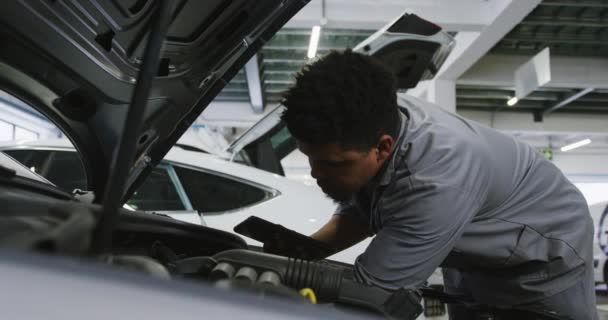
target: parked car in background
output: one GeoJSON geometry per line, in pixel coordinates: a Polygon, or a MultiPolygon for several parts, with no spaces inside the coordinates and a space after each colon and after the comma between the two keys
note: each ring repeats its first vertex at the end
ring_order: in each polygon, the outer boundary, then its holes
{"type": "MultiPolygon", "coordinates": [[[[186,222],[205,225],[230,232],[233,227],[250,216],[254,215],[309,235],[318,229],[335,209],[336,205],[319,190],[268,172],[236,163],[232,163],[203,152],[185,150],[180,147],[173,147],[160,164],[154,168],[150,175],[127,202],[126,207],[135,210],[161,213],[186,222]]],[[[71,193],[76,189],[87,190],[87,180],[83,166],[76,151],[67,139],[36,141],[0,144],[0,150],[47,179],[63,191],[71,193]]],[[[250,239],[250,244],[259,245],[256,241],[250,239]]]]}
{"type": "MultiPolygon", "coordinates": [[[[323,194],[321,190],[257,168],[224,160],[214,155],[199,151],[186,150],[178,146],[171,150],[126,203],[126,208],[136,210],[164,214],[176,219],[191,223],[204,225],[233,233],[234,226],[253,215],[276,223],[306,235],[312,234],[324,224],[335,210],[336,204],[323,194]]],[[[10,142],[0,144],[0,150],[47,179],[63,191],[71,193],[76,189],[87,190],[87,182],[84,169],[76,151],[67,139],[10,142]]],[[[345,263],[353,263],[358,255],[362,253],[372,239],[368,239],[348,249],[333,255],[329,259],[345,263]]],[[[245,238],[249,245],[261,246],[261,243],[249,238],[245,238]]]]}
{"type": "Polygon", "coordinates": [[[606,264],[608,252],[608,201],[604,201],[591,205],[589,209],[595,225],[595,233],[593,246],[594,260],[594,275],[596,283],[606,284],[608,281],[608,265],[606,264]]]}

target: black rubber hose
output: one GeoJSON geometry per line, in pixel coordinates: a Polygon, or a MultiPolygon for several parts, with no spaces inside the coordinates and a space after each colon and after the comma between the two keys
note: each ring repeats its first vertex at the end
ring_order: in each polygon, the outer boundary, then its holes
{"type": "Polygon", "coordinates": [[[317,299],[321,302],[337,302],[375,310],[383,313],[384,304],[393,293],[380,288],[368,286],[357,282],[346,272],[347,269],[324,262],[316,262],[273,255],[264,253],[245,250],[228,250],[215,255],[214,259],[219,263],[224,262],[231,264],[235,268],[246,266],[256,269],[260,273],[271,270],[279,275],[283,284],[294,289],[310,288],[315,292],[317,299]]]}

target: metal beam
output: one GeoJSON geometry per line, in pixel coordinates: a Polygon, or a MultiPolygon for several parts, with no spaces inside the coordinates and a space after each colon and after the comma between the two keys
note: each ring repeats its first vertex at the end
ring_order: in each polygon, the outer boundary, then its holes
{"type": "Polygon", "coordinates": [[[429,82],[429,86],[427,94],[428,95],[427,99],[431,102],[450,112],[455,113],[456,111],[456,84],[454,80],[435,79],[429,82]]]}
{"type": "Polygon", "coordinates": [[[325,0],[325,11],[321,0],[312,0],[295,16],[285,26],[289,28],[310,28],[318,23],[324,15],[328,23],[324,27],[331,28],[377,30],[401,13],[408,9],[420,16],[441,26],[447,31],[457,31],[480,32],[494,19],[497,8],[511,1],[507,0],[484,1],[474,0],[439,0],[429,1],[411,0],[407,1],[381,0],[374,1],[364,0],[325,0]]]}
{"type": "Polygon", "coordinates": [[[542,1],[538,0],[530,1],[513,1],[508,4],[497,14],[491,23],[481,33],[477,35],[469,33],[468,34],[460,33],[456,36],[456,47],[448,58],[439,72],[437,77],[446,80],[456,80],[472,66],[482,57],[502,38],[528,15],[542,1]],[[459,39],[463,45],[459,47],[459,39]]]}
{"type": "Polygon", "coordinates": [[[567,97],[553,106],[543,111],[543,115],[548,114],[565,106],[583,96],[593,91],[595,89],[593,88],[586,88],[584,89],[579,91],[567,97]]]}
{"type": "Polygon", "coordinates": [[[256,113],[262,113],[264,108],[263,92],[262,89],[260,77],[260,72],[258,60],[258,56],[256,53],[245,65],[245,71],[247,79],[247,83],[249,94],[251,106],[255,114],[256,113]]]}
{"type": "Polygon", "coordinates": [[[286,75],[291,76],[293,73],[293,71],[289,70],[265,70],[264,73],[268,75],[272,75],[276,74],[281,75],[286,75]]]}
{"type": "MultiPolygon", "coordinates": [[[[582,89],[587,88],[608,89],[608,83],[605,78],[608,73],[608,60],[603,58],[571,57],[555,56],[551,58],[551,82],[546,86],[552,88],[577,88],[582,89]]],[[[479,86],[514,87],[514,74],[513,70],[527,61],[530,57],[521,55],[512,55],[492,54],[487,55],[476,63],[476,64],[457,80],[457,85],[479,86]]]]}
{"type": "Polygon", "coordinates": [[[494,112],[486,110],[468,110],[458,111],[461,115],[479,122],[499,130],[522,131],[545,133],[552,132],[575,133],[579,132],[608,134],[608,126],[605,125],[608,123],[608,114],[594,114],[562,112],[554,113],[545,117],[543,122],[534,122],[532,117],[529,113],[517,112],[508,112],[506,108],[498,112],[494,112]]]}
{"type": "MultiPolygon", "coordinates": [[[[598,48],[596,46],[587,46],[575,45],[564,45],[554,44],[550,45],[552,52],[555,56],[585,58],[603,58],[608,55],[608,46],[602,46],[598,48]]],[[[531,45],[520,43],[519,49],[505,47],[503,46],[495,48],[491,51],[492,54],[509,55],[526,55],[530,56],[538,53],[539,49],[541,43],[536,42],[531,45]]],[[[574,85],[574,87],[584,87],[586,86],[574,85]]]]}
{"type": "Polygon", "coordinates": [[[545,0],[539,4],[541,6],[550,7],[577,7],[598,8],[608,8],[608,4],[604,1],[569,1],[571,0],[565,1],[545,0]]]}
{"type": "Polygon", "coordinates": [[[593,45],[608,46],[608,39],[602,39],[598,37],[595,40],[591,39],[571,38],[559,37],[544,37],[540,35],[532,37],[528,36],[521,36],[515,35],[503,38],[502,41],[513,42],[538,42],[550,44],[570,44],[589,45],[593,45]]]}
{"type": "MultiPolygon", "coordinates": [[[[491,23],[484,28],[481,32],[460,32],[455,36],[456,44],[454,48],[439,71],[435,78],[436,79],[457,81],[467,70],[476,65],[480,59],[504,37],[509,32],[534,10],[541,0],[532,0],[528,1],[515,1],[496,3],[494,8],[494,12],[491,18],[491,23]]],[[[427,99],[429,95],[430,81],[423,81],[415,88],[408,90],[408,93],[420,98],[427,99]]],[[[509,72],[513,73],[513,69],[509,72]]]]}
{"type": "Polygon", "coordinates": [[[544,19],[530,18],[532,19],[527,19],[521,22],[520,25],[543,26],[552,26],[581,27],[600,28],[604,28],[608,27],[608,23],[597,20],[589,20],[589,21],[574,19],[548,19],[544,19]]]}
{"type": "MultiPolygon", "coordinates": [[[[301,51],[306,52],[308,49],[308,45],[304,42],[302,42],[302,43],[294,45],[295,44],[281,45],[271,44],[263,46],[263,51],[266,52],[271,50],[284,51],[288,50],[297,51],[301,51]]],[[[317,51],[324,51],[337,50],[344,49],[344,47],[336,46],[330,47],[324,46],[320,46],[322,47],[318,47],[317,51]]]]}
{"type": "Polygon", "coordinates": [[[264,59],[264,63],[277,63],[296,64],[303,64],[307,61],[303,59],[264,59]]]}
{"type": "Polygon", "coordinates": [[[236,88],[226,87],[220,92],[225,93],[248,93],[248,90],[241,88],[236,88]]]}
{"type": "Polygon", "coordinates": [[[541,110],[544,108],[544,104],[542,102],[534,101],[527,101],[523,100],[519,102],[513,107],[508,107],[506,104],[506,99],[473,99],[461,98],[459,96],[456,102],[457,108],[468,107],[473,107],[491,109],[495,109],[495,108],[507,110],[516,110],[521,108],[530,109],[536,109],[541,110]]]}
{"type": "Polygon", "coordinates": [[[267,80],[266,79],[265,84],[278,84],[291,85],[295,83],[295,80],[267,80]]]}
{"type": "Polygon", "coordinates": [[[262,118],[265,112],[268,112],[273,108],[268,108],[262,113],[255,113],[252,109],[250,103],[247,101],[212,101],[207,107],[203,113],[199,117],[197,121],[199,123],[227,127],[231,127],[248,128],[262,118]]]}
{"type": "MultiPolygon", "coordinates": [[[[323,30],[323,36],[328,37],[333,37],[338,36],[345,37],[343,36],[354,37],[361,37],[366,38],[374,32],[373,30],[363,30],[335,29],[327,28],[323,30]]],[[[291,36],[299,36],[307,38],[311,35],[311,28],[286,28],[277,32],[274,37],[291,36]]]]}
{"type": "MultiPolygon", "coordinates": [[[[506,101],[514,96],[514,90],[510,89],[506,90],[500,90],[497,88],[469,89],[462,88],[461,86],[457,86],[457,98],[478,99],[501,99],[506,101]]],[[[536,91],[528,95],[524,100],[537,101],[558,100],[559,95],[554,92],[548,92],[536,91]]]]}

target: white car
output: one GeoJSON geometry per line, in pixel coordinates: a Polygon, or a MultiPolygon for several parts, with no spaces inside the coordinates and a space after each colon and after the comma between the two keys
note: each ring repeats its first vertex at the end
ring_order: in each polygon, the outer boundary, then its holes
{"type": "Polygon", "coordinates": [[[595,229],[593,248],[594,258],[594,275],[596,283],[607,283],[608,279],[608,269],[606,263],[608,251],[608,220],[606,216],[608,216],[608,200],[591,205],[589,209],[592,217],[594,221],[595,229]]]}
{"type": "MultiPolygon", "coordinates": [[[[161,163],[153,171],[127,202],[127,206],[133,209],[161,213],[186,222],[205,225],[232,233],[234,226],[253,215],[279,224],[306,235],[311,234],[320,228],[329,218],[337,206],[318,189],[257,168],[223,160],[216,156],[197,151],[190,151],[174,146],[161,163]]],[[[78,155],[69,141],[62,139],[57,140],[35,141],[0,144],[0,151],[4,152],[47,179],[64,191],[71,192],[75,189],[87,190],[86,176],[78,155]]],[[[369,239],[329,258],[333,260],[346,263],[353,263],[356,257],[363,251],[369,242],[369,239]]],[[[261,246],[260,242],[247,238],[248,245],[261,246]]]]}

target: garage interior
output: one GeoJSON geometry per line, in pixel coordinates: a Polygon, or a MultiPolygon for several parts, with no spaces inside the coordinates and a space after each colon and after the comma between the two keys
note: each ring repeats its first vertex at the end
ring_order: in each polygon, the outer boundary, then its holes
{"type": "MultiPolygon", "coordinates": [[[[319,38],[318,55],[333,49],[352,48],[374,32],[402,8],[408,8],[442,27],[455,37],[456,47],[434,80],[422,82],[407,93],[438,103],[443,107],[490,126],[510,133],[540,149],[551,150],[553,161],[571,176],[581,180],[603,180],[608,172],[604,159],[608,144],[607,108],[608,92],[606,85],[608,46],[608,5],[602,1],[557,1],[547,0],[516,3],[489,1],[435,1],[431,2],[385,1],[382,6],[366,1],[345,2],[341,1],[312,2],[280,31],[246,67],[237,74],[203,115],[201,121],[209,125],[220,123],[227,118],[220,109],[243,110],[241,118],[230,118],[229,122],[241,124],[245,127],[259,118],[263,112],[259,106],[275,105],[281,99],[281,95],[293,82],[293,75],[305,64],[312,24],[327,20],[319,38]],[[507,104],[515,95],[514,70],[545,48],[549,48],[551,59],[551,81],[535,89],[513,105],[507,104]],[[590,146],[568,153],[560,152],[560,147],[588,138],[593,141],[590,146]]],[[[295,171],[300,164],[297,159],[293,165],[295,171]]]]}
{"type": "MultiPolygon", "coordinates": [[[[432,80],[421,81],[415,88],[407,90],[407,94],[435,103],[447,110],[509,134],[531,145],[557,166],[583,193],[589,205],[601,209],[592,213],[596,229],[605,230],[600,224],[601,215],[608,204],[608,0],[391,0],[312,0],[277,33],[232,79],[193,124],[180,142],[192,148],[222,150],[280,105],[283,93],[294,83],[294,76],[305,64],[331,51],[354,47],[406,10],[440,26],[455,39],[455,47],[432,80]],[[310,59],[311,36],[316,27],[319,33],[317,48],[310,59]],[[530,77],[517,72],[527,65],[534,73],[536,83],[530,84],[530,77]]],[[[27,104],[4,91],[0,91],[0,142],[5,145],[67,138],[57,126],[27,104]]],[[[306,157],[296,149],[281,160],[285,177],[316,189],[306,157]]],[[[597,282],[599,318],[608,320],[608,289],[605,282],[597,282]]],[[[597,249],[603,261],[607,252],[597,249]]],[[[598,235],[598,241],[605,241],[606,235],[598,235]]],[[[448,319],[445,315],[427,319],[448,319]]]]}

